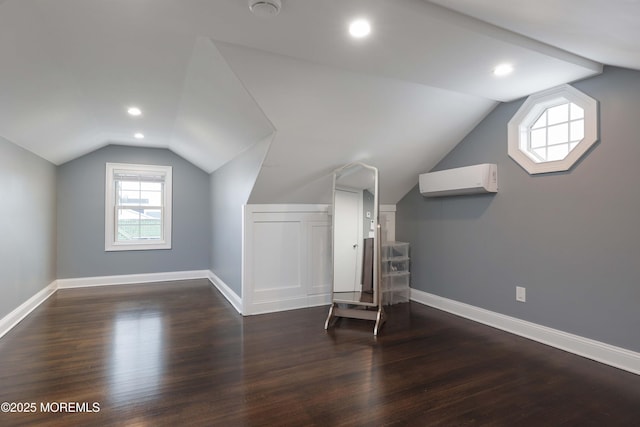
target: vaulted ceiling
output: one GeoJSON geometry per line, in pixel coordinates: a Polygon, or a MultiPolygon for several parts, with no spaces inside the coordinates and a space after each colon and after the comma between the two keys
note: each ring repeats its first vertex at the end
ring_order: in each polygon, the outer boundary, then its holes
{"type": "Polygon", "coordinates": [[[273,139],[250,199],[254,203],[327,203],[330,171],[350,161],[362,161],[380,168],[382,203],[395,203],[416,183],[418,174],[430,169],[500,102],[516,99],[534,92],[601,73],[602,63],[640,69],[640,3],[635,0],[542,0],[534,2],[521,0],[283,0],[280,14],[264,19],[250,13],[247,0],[0,0],[0,135],[58,165],[111,143],[169,148],[210,173],[271,134],[273,139]],[[348,21],[362,15],[372,23],[371,37],[355,40],[347,34],[348,21]],[[491,71],[500,62],[512,62],[515,72],[499,79],[491,71]],[[140,117],[128,116],[125,109],[134,104],[144,111],[140,117]],[[142,141],[133,138],[136,132],[145,133],[142,141]]]}

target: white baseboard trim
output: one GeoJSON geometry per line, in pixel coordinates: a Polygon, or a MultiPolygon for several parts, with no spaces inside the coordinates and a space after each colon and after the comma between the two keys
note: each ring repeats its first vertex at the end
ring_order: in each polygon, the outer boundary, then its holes
{"type": "Polygon", "coordinates": [[[332,294],[328,293],[327,294],[309,295],[307,298],[307,307],[311,307],[327,305],[331,304],[332,300],[332,294]]]}
{"type": "Polygon", "coordinates": [[[235,293],[225,282],[216,275],[213,271],[209,270],[208,273],[208,279],[220,292],[229,302],[237,311],[241,315],[243,312],[242,298],[235,293]]]}
{"type": "Polygon", "coordinates": [[[58,279],[57,284],[59,289],[63,289],[87,287],[144,283],[157,282],[162,282],[178,280],[184,280],[209,278],[209,270],[194,270],[192,271],[182,271],[157,273],[137,274],[92,277],[65,279],[58,279]]]}
{"type": "Polygon", "coordinates": [[[38,292],[22,304],[1,319],[0,320],[0,338],[8,332],[36,308],[56,292],[57,286],[56,280],[38,292]]]}
{"type": "Polygon", "coordinates": [[[547,327],[487,310],[467,304],[435,295],[412,288],[410,300],[435,308],[508,332],[596,361],[640,375],[640,353],[547,327]]]}
{"type": "Polygon", "coordinates": [[[302,296],[300,297],[274,301],[255,302],[249,307],[245,307],[246,315],[253,315],[262,314],[306,308],[330,304],[331,300],[331,294],[322,294],[320,295],[302,296]]]}

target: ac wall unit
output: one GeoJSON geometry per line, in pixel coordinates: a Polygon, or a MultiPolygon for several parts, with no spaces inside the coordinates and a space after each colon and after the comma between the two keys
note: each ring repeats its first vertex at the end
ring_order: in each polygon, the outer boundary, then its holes
{"type": "Polygon", "coordinates": [[[497,164],[481,164],[471,166],[438,171],[419,175],[419,186],[421,194],[428,197],[434,197],[464,195],[486,193],[497,193],[497,164]]]}

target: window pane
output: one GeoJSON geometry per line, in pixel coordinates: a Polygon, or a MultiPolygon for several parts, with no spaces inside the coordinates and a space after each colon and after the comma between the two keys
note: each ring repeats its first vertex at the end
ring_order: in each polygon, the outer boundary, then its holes
{"type": "Polygon", "coordinates": [[[136,210],[127,208],[119,208],[117,211],[117,217],[118,221],[123,220],[134,220],[138,221],[140,217],[140,213],[136,210]]]}
{"type": "Polygon", "coordinates": [[[567,156],[569,147],[568,144],[559,145],[553,146],[548,147],[548,155],[547,160],[550,161],[562,160],[567,156]]]}
{"type": "Polygon", "coordinates": [[[584,120],[578,120],[570,123],[570,140],[573,141],[579,141],[583,139],[584,137],[584,120]]]}
{"type": "Polygon", "coordinates": [[[140,182],[138,181],[118,181],[119,184],[122,190],[139,190],[140,188],[140,182]]]}
{"type": "Polygon", "coordinates": [[[146,240],[160,240],[162,236],[161,235],[161,225],[159,220],[151,221],[146,220],[141,223],[140,232],[140,238],[146,240]]]}
{"type": "Polygon", "coordinates": [[[123,208],[117,210],[117,224],[116,239],[119,241],[129,241],[142,239],[145,240],[160,240],[162,237],[162,214],[161,209],[134,210],[134,209],[123,208]]]}
{"type": "Polygon", "coordinates": [[[584,109],[573,103],[571,103],[570,106],[570,119],[572,120],[584,118],[584,109]]]}
{"type": "Polygon", "coordinates": [[[119,205],[123,205],[134,206],[139,204],[140,199],[140,195],[139,191],[123,191],[119,193],[118,202],[119,205]]]}
{"type": "Polygon", "coordinates": [[[119,190],[117,194],[117,204],[125,206],[162,206],[162,193],[163,187],[162,183],[130,181],[117,181],[117,186],[119,190]]]}
{"type": "Polygon", "coordinates": [[[162,218],[162,210],[160,209],[145,209],[142,211],[142,215],[149,219],[156,219],[158,220],[162,218]]]}
{"type": "Polygon", "coordinates": [[[534,149],[533,152],[535,156],[536,157],[537,157],[539,162],[542,161],[546,161],[546,148],[541,148],[537,149],[534,149]]]}
{"type": "Polygon", "coordinates": [[[562,124],[548,127],[548,139],[547,144],[550,145],[569,142],[568,132],[569,128],[568,123],[564,123],[562,124]]]}
{"type": "Polygon", "coordinates": [[[143,191],[140,196],[140,206],[161,206],[162,202],[162,196],[161,192],[143,191]]]}
{"type": "Polygon", "coordinates": [[[541,127],[545,127],[547,124],[547,120],[546,109],[536,121],[532,127],[532,129],[540,128],[541,127]]]}
{"type": "Polygon", "coordinates": [[[153,191],[161,191],[162,189],[162,183],[158,182],[142,182],[140,183],[141,187],[141,190],[146,191],[144,190],[153,191]]]}
{"type": "Polygon", "coordinates": [[[130,209],[117,209],[116,238],[119,241],[128,241],[138,239],[139,235],[139,229],[140,215],[137,211],[130,209]]]}
{"type": "Polygon", "coordinates": [[[548,125],[551,125],[559,123],[566,122],[569,120],[569,104],[563,104],[547,109],[548,121],[548,125]]]}
{"type": "Polygon", "coordinates": [[[531,148],[535,148],[544,147],[546,144],[546,128],[541,128],[543,129],[532,130],[531,133],[531,148]]]}

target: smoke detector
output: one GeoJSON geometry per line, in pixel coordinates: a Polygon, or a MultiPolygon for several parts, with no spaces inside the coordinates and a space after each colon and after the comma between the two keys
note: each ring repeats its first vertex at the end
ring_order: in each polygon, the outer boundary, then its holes
{"type": "Polygon", "coordinates": [[[281,6],[281,0],[249,0],[249,7],[252,13],[260,17],[271,17],[275,16],[280,12],[281,6]]]}

